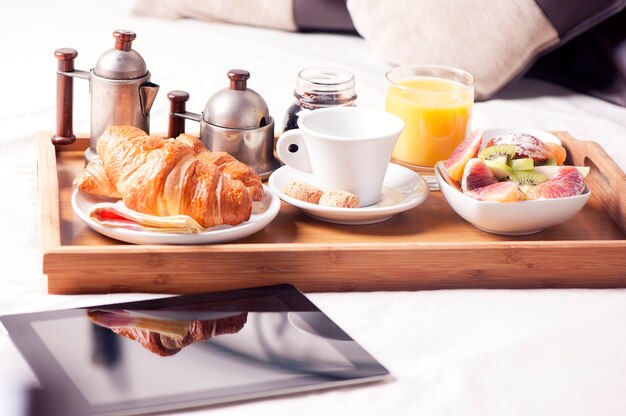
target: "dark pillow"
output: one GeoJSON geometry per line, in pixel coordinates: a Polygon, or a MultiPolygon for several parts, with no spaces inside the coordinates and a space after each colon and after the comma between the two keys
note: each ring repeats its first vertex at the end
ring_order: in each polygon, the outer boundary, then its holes
{"type": "Polygon", "coordinates": [[[622,11],[594,28],[570,41],[548,54],[539,59],[529,72],[529,76],[541,78],[603,99],[622,106],[626,106],[626,11],[622,11]]]}
{"type": "Polygon", "coordinates": [[[296,25],[299,31],[318,31],[329,32],[356,33],[356,31],[346,5],[346,0],[293,0],[293,14],[296,25]]]}

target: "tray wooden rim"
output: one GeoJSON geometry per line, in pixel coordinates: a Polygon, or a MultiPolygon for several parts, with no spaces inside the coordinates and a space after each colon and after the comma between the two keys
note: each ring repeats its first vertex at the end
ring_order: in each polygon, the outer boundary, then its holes
{"type": "MultiPolygon", "coordinates": [[[[40,200],[44,272],[49,276],[49,293],[93,293],[105,291],[146,291],[188,293],[200,290],[216,290],[256,284],[285,283],[284,273],[299,271],[301,267],[290,267],[289,262],[297,256],[326,267],[315,275],[305,270],[308,279],[299,285],[304,291],[345,290],[397,290],[463,287],[582,287],[557,276],[550,276],[548,272],[563,270],[574,276],[592,272],[607,273],[592,287],[626,287],[626,240],[495,241],[491,242],[389,242],[373,247],[372,243],[355,242],[327,243],[262,243],[179,246],[146,245],[76,246],[61,245],[59,226],[60,221],[57,176],[45,173],[56,172],[56,152],[84,149],[87,138],[81,136],[75,144],[57,149],[50,142],[50,133],[36,134],[38,181],[40,200]],[[494,250],[498,250],[498,257],[507,267],[518,262],[516,271],[525,271],[536,275],[536,279],[512,284],[493,278],[493,271],[500,268],[483,269],[474,267],[465,268],[466,278],[457,273],[449,273],[453,279],[437,282],[431,279],[428,284],[407,282],[396,279],[361,282],[353,277],[331,284],[327,282],[329,276],[340,274],[343,262],[352,264],[362,259],[363,252],[369,253],[373,259],[387,258],[392,261],[404,261],[407,266],[416,265],[403,257],[420,256],[422,263],[428,263],[425,257],[440,258],[442,254],[454,254],[459,258],[474,257],[473,266],[477,259],[492,260],[475,254],[488,251],[492,257],[494,250]],[[238,272],[250,277],[229,283],[225,277],[204,285],[196,272],[165,267],[162,258],[172,259],[175,255],[186,256],[187,265],[203,268],[210,262],[221,260],[218,271],[232,277],[242,263],[237,257],[245,253],[251,262],[238,272]],[[593,262],[583,270],[571,270],[565,266],[546,265],[549,255],[590,257],[590,250],[602,255],[602,261],[593,262]],[[99,259],[112,257],[116,259],[136,259],[137,267],[127,267],[122,270],[142,277],[135,284],[119,278],[110,280],[120,269],[107,269],[107,264],[99,259]],[[285,256],[285,261],[263,266],[257,264],[270,252],[278,259],[285,256]],[[177,276],[194,275],[195,286],[188,282],[182,286],[174,284],[177,276]],[[73,271],[63,264],[71,260],[83,266],[73,271]],[[97,275],[109,277],[109,286],[97,281],[97,275]],[[260,280],[258,274],[277,274],[260,280]],[[156,265],[160,265],[159,273],[149,272],[156,265]],[[93,273],[88,279],[80,276],[93,273]],[[147,280],[153,287],[144,285],[147,280]]],[[[576,164],[597,164],[597,157],[607,157],[614,165],[608,166],[610,174],[589,183],[594,193],[598,187],[605,208],[626,235],[626,198],[617,199],[619,188],[626,189],[626,176],[597,143],[578,141],[563,132],[557,132],[562,137],[585,148],[573,156],[582,160],[576,164]],[[607,181],[618,189],[600,190],[598,181],[607,181]]],[[[446,265],[431,265],[432,269],[450,270],[446,265]]],[[[423,276],[423,272],[413,271],[413,275],[423,276]]],[[[371,261],[364,261],[363,272],[371,261]]],[[[381,272],[371,273],[376,277],[381,272]]]]}

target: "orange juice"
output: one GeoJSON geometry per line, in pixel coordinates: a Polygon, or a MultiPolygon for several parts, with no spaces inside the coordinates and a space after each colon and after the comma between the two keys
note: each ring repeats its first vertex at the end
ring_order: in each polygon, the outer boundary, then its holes
{"type": "Polygon", "coordinates": [[[415,166],[428,167],[433,167],[437,161],[447,159],[453,151],[464,139],[469,132],[473,101],[473,86],[440,77],[426,76],[417,76],[392,81],[388,88],[386,98],[386,111],[397,115],[405,121],[405,127],[396,144],[392,156],[397,161],[415,166]]]}

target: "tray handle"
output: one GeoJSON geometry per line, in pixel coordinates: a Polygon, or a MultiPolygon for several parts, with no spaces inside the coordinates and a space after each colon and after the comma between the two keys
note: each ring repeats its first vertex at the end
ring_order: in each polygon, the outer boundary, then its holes
{"type": "Polygon", "coordinates": [[[585,180],[598,197],[604,208],[624,233],[626,233],[626,175],[617,164],[598,143],[590,141],[581,141],[575,139],[565,132],[557,132],[556,134],[562,141],[568,152],[568,164],[590,167],[590,172],[585,180]]]}

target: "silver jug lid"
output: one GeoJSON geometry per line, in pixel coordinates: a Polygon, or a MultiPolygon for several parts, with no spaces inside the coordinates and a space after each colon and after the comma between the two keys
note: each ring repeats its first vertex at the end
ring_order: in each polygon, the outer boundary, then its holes
{"type": "Polygon", "coordinates": [[[98,76],[105,78],[119,80],[134,79],[144,77],[148,71],[144,60],[139,53],[132,49],[132,41],[137,37],[134,32],[126,30],[117,30],[113,32],[113,37],[116,39],[114,47],[104,52],[98,60],[93,72],[98,76]]]}
{"type": "Polygon", "coordinates": [[[247,81],[250,77],[249,71],[238,69],[233,69],[226,74],[230,80],[230,85],[214,94],[207,102],[203,115],[203,120],[212,125],[224,128],[241,129],[252,129],[262,127],[270,123],[271,120],[266,102],[258,93],[251,89],[247,88],[247,81]]]}

